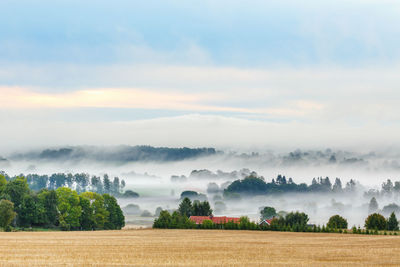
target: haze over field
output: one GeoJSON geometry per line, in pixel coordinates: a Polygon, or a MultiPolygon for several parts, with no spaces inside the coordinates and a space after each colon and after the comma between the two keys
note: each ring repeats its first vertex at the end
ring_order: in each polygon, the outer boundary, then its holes
{"type": "Polygon", "coordinates": [[[150,212],[149,216],[153,215],[158,207],[171,210],[176,209],[181,199],[181,193],[185,191],[195,191],[205,196],[200,198],[209,200],[216,214],[237,216],[246,215],[255,220],[259,220],[259,209],[264,206],[272,206],[279,210],[287,211],[298,210],[308,212],[312,223],[324,224],[331,215],[339,213],[347,217],[350,225],[361,225],[368,211],[369,200],[376,195],[381,209],[390,204],[398,202],[399,196],[397,192],[386,194],[375,191],[368,193],[369,189],[380,190],[381,184],[390,178],[393,182],[399,180],[398,172],[400,159],[396,153],[361,153],[328,149],[319,151],[315,150],[284,152],[247,153],[217,150],[212,148],[191,149],[159,148],[144,146],[124,146],[112,147],[77,146],[71,147],[36,150],[8,154],[1,163],[0,168],[10,175],[29,174],[51,175],[55,173],[86,173],[90,176],[102,176],[107,173],[111,178],[118,177],[126,182],[125,190],[132,190],[141,196],[137,198],[119,198],[122,207],[133,204],[138,206],[125,209],[127,224],[151,225],[153,217],[141,216],[145,210],[150,212]],[[308,192],[289,192],[264,194],[252,193],[248,195],[244,194],[241,199],[230,199],[224,192],[232,182],[249,176],[253,171],[269,183],[280,174],[292,179],[297,184],[304,183],[311,185],[313,178],[329,177],[333,186],[336,178],[341,178],[343,191],[327,192],[322,188],[308,192]],[[349,189],[347,184],[351,179],[356,181],[356,189],[349,189]]]}
{"type": "Polygon", "coordinates": [[[372,196],[377,196],[380,209],[389,204],[399,202],[395,183],[388,192],[366,191],[380,189],[383,182],[400,180],[400,106],[398,102],[400,95],[400,4],[397,0],[303,1],[284,0],[216,1],[131,1],[21,0],[0,2],[0,137],[0,170],[11,176],[33,174],[45,175],[79,173],[102,177],[106,174],[123,179],[126,183],[125,189],[139,193],[140,198],[119,198],[121,205],[137,204],[135,217],[147,210],[154,216],[157,207],[171,210],[176,209],[183,191],[195,191],[206,195],[216,213],[236,216],[247,215],[254,220],[258,219],[260,207],[269,205],[285,211],[300,210],[308,212],[312,223],[325,224],[330,215],[340,212],[348,218],[350,226],[361,224],[368,213],[368,204],[372,196]],[[329,177],[332,184],[340,177],[344,194],[332,194],[321,191],[244,196],[241,200],[228,199],[224,193],[231,183],[254,173],[268,184],[280,174],[293,179],[296,184],[312,185],[313,178],[329,177]],[[351,178],[357,185],[357,190],[345,189],[351,178]]]}

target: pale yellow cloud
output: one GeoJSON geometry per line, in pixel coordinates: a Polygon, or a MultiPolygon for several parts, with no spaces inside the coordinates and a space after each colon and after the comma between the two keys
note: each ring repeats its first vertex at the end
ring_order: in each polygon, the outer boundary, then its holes
{"type": "Polygon", "coordinates": [[[202,94],[175,93],[150,91],[148,90],[127,88],[123,89],[104,88],[85,90],[80,90],[64,93],[52,93],[36,92],[27,88],[13,87],[0,87],[1,96],[0,101],[0,107],[16,109],[23,108],[79,108],[84,107],[107,108],[129,108],[152,109],[184,110],[191,111],[208,111],[231,112],[255,114],[266,114],[278,116],[302,116],[312,111],[321,109],[323,106],[317,103],[302,101],[290,104],[290,108],[245,108],[225,106],[220,106],[204,104],[211,100],[221,100],[222,95],[206,93],[202,94]]]}

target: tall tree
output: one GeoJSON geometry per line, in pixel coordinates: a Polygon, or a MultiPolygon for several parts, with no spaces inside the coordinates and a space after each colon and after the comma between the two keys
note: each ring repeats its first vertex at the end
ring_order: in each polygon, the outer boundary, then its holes
{"type": "Polygon", "coordinates": [[[193,209],[191,201],[189,198],[185,197],[180,204],[178,209],[179,213],[183,216],[190,217],[192,215],[193,211],[193,209]]]}
{"type": "Polygon", "coordinates": [[[38,221],[38,216],[36,207],[36,203],[34,198],[31,194],[27,194],[23,196],[22,202],[20,208],[20,212],[18,215],[18,224],[25,227],[31,227],[34,223],[38,221]]]}
{"type": "Polygon", "coordinates": [[[117,202],[116,198],[115,197],[108,194],[103,194],[104,201],[104,205],[109,214],[106,223],[104,224],[104,228],[107,229],[118,229],[118,230],[125,226],[125,218],[121,209],[117,202]]]}
{"type": "Polygon", "coordinates": [[[81,198],[86,198],[89,200],[90,206],[92,213],[90,217],[93,222],[93,229],[102,229],[109,215],[109,213],[106,209],[104,203],[104,199],[101,195],[94,192],[85,192],[80,195],[81,198]]]}
{"type": "Polygon", "coordinates": [[[213,211],[212,210],[208,201],[205,201],[201,202],[197,200],[196,199],[193,203],[193,214],[191,215],[198,216],[211,216],[213,211]]]}
{"type": "Polygon", "coordinates": [[[120,192],[120,181],[118,177],[114,177],[114,179],[112,185],[112,192],[116,195],[118,195],[120,192]]]}
{"type": "Polygon", "coordinates": [[[8,195],[10,197],[10,201],[14,203],[14,208],[18,215],[20,212],[22,201],[25,195],[29,194],[30,190],[25,177],[21,176],[19,176],[12,180],[7,183],[4,190],[4,194],[8,195]]]}
{"type": "Polygon", "coordinates": [[[111,188],[111,182],[108,175],[106,173],[103,177],[103,181],[104,191],[106,193],[112,193],[110,192],[111,188]]]}
{"type": "Polygon", "coordinates": [[[370,214],[373,213],[377,211],[379,207],[377,201],[375,197],[372,197],[369,204],[369,212],[370,214]]]}
{"type": "Polygon", "coordinates": [[[337,178],[336,177],[335,182],[332,189],[333,192],[338,193],[342,192],[343,188],[342,190],[342,183],[340,179],[341,178],[337,178]]]}
{"type": "Polygon", "coordinates": [[[57,221],[58,214],[57,201],[57,194],[55,190],[51,190],[43,189],[38,194],[38,201],[43,208],[44,206],[45,213],[45,217],[44,224],[49,226],[53,226],[56,225],[57,221]]]}
{"type": "Polygon", "coordinates": [[[80,225],[79,219],[81,215],[82,209],[79,203],[79,197],[77,192],[65,187],[61,187],[56,190],[57,194],[57,207],[59,211],[59,221],[60,225],[63,230],[77,229],[80,225]]]}
{"type": "Polygon", "coordinates": [[[387,224],[388,230],[392,231],[396,231],[399,230],[399,223],[394,212],[392,212],[388,220],[387,224]]]}

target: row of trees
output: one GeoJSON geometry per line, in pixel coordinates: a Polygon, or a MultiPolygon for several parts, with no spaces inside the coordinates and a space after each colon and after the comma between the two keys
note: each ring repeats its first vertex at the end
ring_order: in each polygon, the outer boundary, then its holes
{"type": "MultiPolygon", "coordinates": [[[[30,174],[26,175],[27,182],[30,188],[35,191],[38,191],[42,189],[56,190],[58,188],[63,187],[67,187],[75,190],[79,193],[88,191],[95,192],[101,194],[105,193],[113,195],[118,197],[123,195],[122,193],[126,185],[125,181],[115,177],[112,179],[106,174],[103,175],[103,177],[92,175],[92,176],[86,173],[78,173],[74,174],[68,173],[55,173],[51,175],[46,175],[30,174]]],[[[4,173],[0,173],[9,181],[14,180],[18,177],[17,176],[11,177],[4,173]]],[[[22,174],[18,176],[23,176],[22,174]]]]}
{"type": "Polygon", "coordinates": [[[377,197],[386,196],[399,195],[400,193],[400,181],[395,181],[394,183],[390,180],[392,179],[387,179],[386,181],[382,183],[381,190],[377,190],[371,189],[363,194],[367,197],[377,197]]]}
{"type": "MultiPolygon", "coordinates": [[[[324,232],[347,233],[348,223],[346,219],[339,215],[332,216],[327,223],[321,227],[312,224],[308,224],[309,220],[308,215],[303,212],[291,212],[280,216],[273,207],[264,207],[260,212],[260,223],[251,222],[248,217],[241,217],[238,223],[231,221],[221,224],[214,223],[210,220],[204,220],[201,224],[197,225],[188,218],[191,216],[210,216],[212,212],[207,201],[203,202],[196,201],[192,204],[188,198],[184,198],[180,204],[178,210],[171,214],[165,210],[161,211],[158,218],[155,219],[153,226],[155,228],[188,229],[227,229],[250,230],[290,231],[297,232],[324,232]],[[207,212],[198,212],[199,209],[195,210],[194,206],[199,204],[208,207],[207,212]],[[268,222],[265,221],[267,218],[268,222]]],[[[392,213],[388,219],[377,213],[368,216],[365,221],[365,225],[366,231],[354,227],[352,232],[357,234],[368,233],[375,234],[382,230],[396,231],[400,228],[395,213],[392,213]]]]}
{"type": "Polygon", "coordinates": [[[55,190],[42,189],[36,192],[30,189],[25,177],[16,177],[7,181],[4,175],[0,175],[0,216],[1,220],[0,227],[8,229],[10,225],[24,228],[27,227],[43,227],[47,228],[58,227],[63,230],[87,230],[110,229],[121,229],[125,223],[125,219],[121,209],[114,196],[107,194],[99,194],[95,192],[84,192],[80,193],[67,187],[60,187],[55,190]]]}
{"type": "Polygon", "coordinates": [[[347,182],[344,188],[340,179],[336,178],[333,185],[328,177],[324,178],[321,177],[312,179],[312,185],[307,185],[306,183],[296,184],[292,178],[287,179],[285,176],[279,175],[269,183],[265,182],[264,178],[253,174],[243,179],[234,181],[224,190],[224,197],[233,197],[237,194],[252,195],[260,195],[277,193],[310,192],[332,192],[337,193],[350,192],[354,192],[357,184],[353,179],[347,182]]]}

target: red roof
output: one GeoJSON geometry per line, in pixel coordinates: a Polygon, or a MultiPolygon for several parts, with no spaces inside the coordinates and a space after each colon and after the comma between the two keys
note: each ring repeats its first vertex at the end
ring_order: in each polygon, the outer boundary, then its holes
{"type": "Polygon", "coordinates": [[[223,216],[223,217],[205,216],[190,216],[192,217],[188,218],[197,224],[202,224],[204,220],[211,220],[213,223],[218,224],[222,224],[232,221],[230,222],[238,223],[240,222],[240,218],[229,217],[223,216]]]}
{"type": "Polygon", "coordinates": [[[264,219],[263,222],[262,220],[260,224],[263,224],[264,222],[268,225],[271,225],[271,223],[273,219],[264,219]]]}

